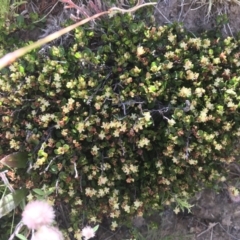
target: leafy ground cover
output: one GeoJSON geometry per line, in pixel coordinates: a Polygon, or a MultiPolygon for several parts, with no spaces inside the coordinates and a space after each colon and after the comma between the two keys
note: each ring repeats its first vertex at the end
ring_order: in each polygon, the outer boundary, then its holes
{"type": "MultiPolygon", "coordinates": [[[[57,223],[64,232],[66,239],[80,239],[80,228],[86,224],[97,224],[104,219],[109,230],[119,230],[107,237],[102,234],[103,225],[98,234],[99,239],[116,238],[121,230],[120,239],[134,237],[138,239],[166,237],[169,226],[164,229],[164,225],[167,220],[172,224],[183,217],[175,215],[192,205],[189,201],[193,195],[206,187],[221,186],[222,194],[218,195],[214,201],[224,196],[223,185],[227,179],[227,166],[236,161],[236,147],[239,134],[239,40],[232,38],[222,39],[219,32],[206,33],[200,36],[195,36],[178,25],[157,27],[151,20],[152,9],[140,11],[138,15],[120,14],[91,23],[49,44],[26,55],[21,59],[1,71],[1,153],[6,156],[2,162],[11,166],[6,175],[2,168],[2,177],[5,181],[2,190],[4,196],[13,189],[19,189],[17,193],[28,199],[43,198],[54,204],[57,215],[57,223]],[[141,217],[149,214],[153,210],[162,213],[155,224],[151,217],[148,223],[141,217]],[[141,227],[141,232],[117,226],[124,224],[129,228],[133,217],[135,227],[141,227]],[[20,190],[25,185],[27,190],[20,190]],[[156,224],[162,228],[156,228],[156,224]]],[[[79,12],[71,10],[63,14],[63,9],[40,26],[44,28],[39,38],[68,24],[69,18],[76,19],[93,14],[107,7],[94,2],[92,6],[84,5],[79,12]]],[[[3,54],[26,43],[14,42],[21,31],[17,29],[19,25],[27,27],[20,19],[7,27],[5,35],[10,37],[7,45],[3,35],[0,48],[3,54]]],[[[6,240],[9,235],[6,229],[11,230],[20,219],[21,209],[16,207],[13,220],[10,214],[1,219],[3,235],[6,240]]],[[[189,232],[180,232],[179,238],[186,237],[207,237],[195,223],[189,232]]],[[[224,191],[229,193],[226,198],[226,204],[230,196],[238,197],[238,186],[230,183],[224,191]]],[[[199,202],[208,192],[193,202],[195,216],[203,216],[199,210],[206,209],[199,202]]],[[[221,224],[206,225],[209,231],[221,224]]],[[[227,220],[225,215],[221,220],[223,225],[227,220]]],[[[178,230],[172,237],[176,239],[179,234],[178,230]]],[[[23,11],[29,8],[31,4],[24,6],[23,11]]],[[[36,18],[34,14],[29,14],[30,19],[36,18]]],[[[189,220],[193,215],[184,217],[189,220]]],[[[209,220],[219,221],[219,218],[209,220]]]]}

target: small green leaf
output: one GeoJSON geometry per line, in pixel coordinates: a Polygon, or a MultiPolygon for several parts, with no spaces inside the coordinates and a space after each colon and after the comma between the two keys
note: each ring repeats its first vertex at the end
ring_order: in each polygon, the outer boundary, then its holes
{"type": "Polygon", "coordinates": [[[30,19],[34,21],[38,20],[39,18],[38,14],[36,13],[31,12],[30,14],[29,12],[30,19]]]}
{"type": "Polygon", "coordinates": [[[33,189],[33,191],[34,192],[39,195],[42,196],[46,195],[44,191],[42,189],[38,189],[37,188],[33,189]]]}
{"type": "Polygon", "coordinates": [[[27,240],[27,239],[24,235],[20,234],[16,234],[17,238],[19,238],[21,240],[27,240]]]}
{"type": "Polygon", "coordinates": [[[11,193],[7,195],[0,200],[0,218],[1,218],[10,212],[18,206],[23,199],[25,199],[27,192],[28,191],[24,188],[22,189],[17,190],[13,193],[11,193]]]}
{"type": "Polygon", "coordinates": [[[21,15],[19,15],[16,17],[17,23],[20,27],[21,26],[24,24],[24,17],[21,15]]]}
{"type": "Polygon", "coordinates": [[[59,179],[64,180],[62,181],[66,180],[67,176],[68,175],[64,172],[60,172],[59,175],[59,179]]]}
{"type": "Polygon", "coordinates": [[[96,225],[93,229],[94,233],[95,232],[98,230],[99,226],[100,225],[96,225]]]}
{"type": "Polygon", "coordinates": [[[69,145],[65,144],[63,146],[64,150],[67,150],[65,151],[69,150],[70,146],[69,148],[69,145]]]}
{"type": "Polygon", "coordinates": [[[52,165],[50,168],[50,172],[55,174],[58,173],[58,169],[57,165],[52,165]]]}
{"type": "Polygon", "coordinates": [[[57,149],[58,148],[62,146],[62,143],[61,142],[57,142],[56,145],[57,149]]]}
{"type": "Polygon", "coordinates": [[[19,66],[19,71],[20,73],[24,73],[25,71],[23,66],[19,66]]]}
{"type": "Polygon", "coordinates": [[[55,187],[51,187],[53,188],[48,189],[46,194],[49,195],[55,191],[55,187]]]}
{"type": "Polygon", "coordinates": [[[45,151],[40,149],[38,152],[38,156],[41,157],[47,157],[48,154],[45,152],[43,152],[45,151]]]}
{"type": "Polygon", "coordinates": [[[152,93],[156,92],[157,89],[156,88],[154,85],[152,85],[148,87],[149,92],[152,93]]]}
{"type": "Polygon", "coordinates": [[[78,59],[82,57],[82,54],[79,52],[77,52],[77,54],[76,52],[74,56],[78,59]]]}
{"type": "Polygon", "coordinates": [[[28,154],[25,152],[17,152],[6,156],[0,160],[1,163],[9,167],[16,168],[25,168],[27,166],[28,154]]]}

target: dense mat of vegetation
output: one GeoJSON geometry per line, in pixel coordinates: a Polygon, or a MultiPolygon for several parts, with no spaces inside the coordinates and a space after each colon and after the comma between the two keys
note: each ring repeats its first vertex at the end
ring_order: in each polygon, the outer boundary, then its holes
{"type": "MultiPolygon", "coordinates": [[[[176,212],[180,208],[186,206],[186,200],[195,192],[218,181],[224,181],[224,174],[222,166],[234,160],[235,141],[240,134],[239,102],[240,98],[240,57],[239,41],[229,38],[223,40],[215,36],[197,38],[186,32],[179,26],[147,27],[143,22],[139,23],[130,15],[125,14],[102,21],[100,30],[93,30],[87,27],[78,28],[74,34],[74,40],[70,47],[53,46],[46,52],[35,50],[0,72],[0,151],[4,155],[16,152],[26,153],[25,164],[20,168],[11,171],[15,190],[25,185],[29,192],[28,199],[37,194],[43,195],[55,204],[56,210],[63,203],[69,206],[70,231],[77,236],[80,224],[84,221],[95,223],[106,216],[112,219],[112,229],[116,228],[128,215],[143,215],[148,208],[161,209],[166,205],[174,204],[176,212]]],[[[1,52],[7,51],[2,43],[1,52]]]]}

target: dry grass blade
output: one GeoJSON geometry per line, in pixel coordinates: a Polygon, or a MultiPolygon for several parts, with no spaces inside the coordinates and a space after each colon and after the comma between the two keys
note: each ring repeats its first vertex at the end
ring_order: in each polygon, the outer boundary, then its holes
{"type": "Polygon", "coordinates": [[[215,223],[209,223],[209,224],[208,228],[199,234],[198,233],[197,238],[198,238],[202,235],[215,227],[218,223],[219,222],[215,223]]]}
{"type": "Polygon", "coordinates": [[[238,5],[240,8],[240,0],[197,0],[182,0],[180,4],[179,5],[181,8],[179,16],[179,21],[184,19],[185,18],[183,15],[183,19],[181,19],[182,14],[184,6],[189,6],[188,9],[188,11],[195,11],[201,8],[205,7],[206,9],[206,16],[203,17],[207,19],[208,19],[208,22],[210,18],[213,14],[213,9],[215,9],[219,16],[223,14],[223,12],[226,13],[226,7],[230,5],[230,4],[234,5],[238,5]]]}
{"type": "MultiPolygon", "coordinates": [[[[218,10],[221,9],[223,9],[226,4],[228,5],[229,4],[235,4],[240,6],[240,1],[238,0],[201,0],[200,3],[201,6],[208,5],[208,10],[207,14],[208,18],[210,16],[214,5],[217,6],[218,10]]],[[[197,4],[197,1],[196,2],[197,4]]]]}

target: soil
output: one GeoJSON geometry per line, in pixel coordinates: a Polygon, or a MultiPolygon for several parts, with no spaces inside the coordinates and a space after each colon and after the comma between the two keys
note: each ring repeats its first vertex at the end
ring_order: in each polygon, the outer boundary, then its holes
{"type": "Polygon", "coordinates": [[[217,18],[226,14],[229,21],[220,28],[221,32],[224,37],[231,36],[235,36],[240,30],[240,6],[232,1],[218,1],[214,0],[208,1],[204,0],[200,1],[194,0],[159,0],[156,8],[154,13],[156,21],[159,25],[170,24],[176,22],[183,23],[184,27],[188,30],[194,34],[198,34],[207,30],[216,30],[218,25],[217,22],[217,18]],[[213,2],[213,5],[203,4],[203,2],[210,3],[208,2],[213,2]]]}
{"type": "MultiPolygon", "coordinates": [[[[174,239],[205,240],[209,239],[214,240],[233,240],[240,239],[240,199],[232,197],[229,191],[229,187],[239,185],[237,180],[240,176],[240,167],[236,164],[229,171],[235,174],[230,174],[226,184],[220,186],[218,193],[211,189],[206,189],[195,196],[191,201],[194,206],[190,214],[186,213],[181,213],[177,215],[170,209],[160,212],[152,212],[149,217],[143,218],[136,218],[132,220],[132,227],[131,229],[124,226],[120,227],[116,232],[112,232],[107,222],[103,223],[98,230],[96,239],[103,240],[115,239],[114,240],[132,239],[134,231],[137,240],[146,239],[156,240],[165,239],[174,239]]],[[[224,36],[235,36],[240,29],[240,6],[232,4],[228,1],[221,5],[213,4],[210,15],[208,15],[208,5],[201,6],[196,0],[159,0],[157,7],[154,14],[158,25],[169,24],[175,22],[182,22],[186,28],[194,34],[198,34],[207,30],[216,30],[217,27],[216,16],[227,13],[230,22],[224,26],[221,30],[224,36]]],[[[45,16],[57,2],[57,0],[48,1],[42,0],[33,0],[25,5],[20,7],[19,12],[27,12],[26,17],[32,11],[38,12],[39,15],[45,16]]],[[[28,32],[18,32],[20,39],[25,40],[37,40],[44,33],[41,29],[45,27],[41,26],[28,32]]],[[[59,2],[48,17],[46,24],[51,23],[51,17],[58,17],[63,11],[63,5],[59,2]]]]}

